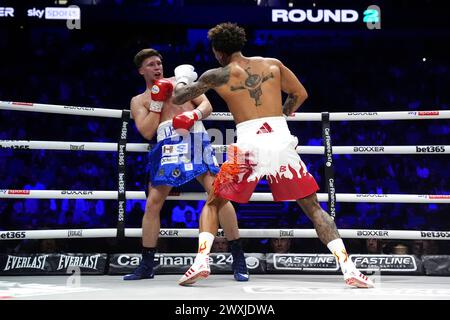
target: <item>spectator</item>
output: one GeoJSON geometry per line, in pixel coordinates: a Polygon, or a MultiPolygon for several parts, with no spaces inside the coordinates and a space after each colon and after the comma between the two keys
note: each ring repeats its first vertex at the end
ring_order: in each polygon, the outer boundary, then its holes
{"type": "Polygon", "coordinates": [[[212,247],[211,252],[215,253],[226,252],[230,252],[229,248],[229,244],[226,238],[222,237],[218,237],[216,236],[213,243],[212,247]]]}
{"type": "Polygon", "coordinates": [[[368,254],[381,254],[383,251],[383,243],[381,239],[370,238],[365,240],[366,246],[366,250],[368,254]]]}
{"type": "Polygon", "coordinates": [[[291,249],[291,239],[289,238],[271,238],[270,240],[271,252],[276,253],[290,253],[291,249]]]}
{"type": "MultiPolygon", "coordinates": [[[[185,223],[186,221],[186,214],[185,216],[186,211],[190,211],[195,214],[195,209],[192,206],[188,205],[186,201],[182,200],[178,201],[178,205],[173,208],[172,214],[171,216],[172,224],[181,223],[185,223]]],[[[196,214],[195,218],[193,214],[192,220],[196,222],[196,214]]]]}

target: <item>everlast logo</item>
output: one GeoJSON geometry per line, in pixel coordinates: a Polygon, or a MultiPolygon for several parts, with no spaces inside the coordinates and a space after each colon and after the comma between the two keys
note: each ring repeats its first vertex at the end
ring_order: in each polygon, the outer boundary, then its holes
{"type": "Polygon", "coordinates": [[[68,236],[69,238],[74,237],[82,237],[82,230],[68,230],[68,236]]]}
{"type": "Polygon", "coordinates": [[[358,230],[357,232],[357,236],[360,237],[387,237],[389,236],[389,232],[388,231],[380,230],[358,230]]]}
{"type": "Polygon", "coordinates": [[[93,191],[78,191],[66,190],[62,190],[61,193],[63,195],[93,195],[93,191]]]}
{"type": "Polygon", "coordinates": [[[160,236],[179,236],[179,231],[177,230],[160,230],[160,236]]]}
{"type": "Polygon", "coordinates": [[[17,269],[37,269],[44,270],[45,266],[46,259],[48,255],[37,256],[33,257],[24,257],[14,256],[8,255],[8,258],[4,269],[2,270],[5,271],[17,269]]]}
{"type": "Polygon", "coordinates": [[[367,147],[359,146],[355,146],[354,148],[354,152],[384,152],[384,147],[371,147],[373,146],[367,147]]]}
{"type": "Polygon", "coordinates": [[[417,153],[426,152],[433,152],[440,153],[445,152],[445,147],[443,146],[430,146],[422,147],[416,146],[416,151],[417,153]]]}
{"type": "Polygon", "coordinates": [[[294,237],[294,230],[280,230],[280,237],[294,237]]]}
{"type": "Polygon", "coordinates": [[[353,116],[351,115],[360,116],[369,116],[378,115],[378,112],[349,112],[348,115],[353,116]]]}
{"type": "Polygon", "coordinates": [[[101,255],[85,256],[73,256],[61,255],[59,261],[57,270],[65,269],[69,267],[78,267],[92,269],[96,269],[97,267],[98,260],[100,256],[101,255]]]}
{"type": "Polygon", "coordinates": [[[437,232],[429,231],[430,232],[425,231],[421,231],[421,237],[424,238],[450,238],[450,232],[441,232],[435,231],[437,232]]]}

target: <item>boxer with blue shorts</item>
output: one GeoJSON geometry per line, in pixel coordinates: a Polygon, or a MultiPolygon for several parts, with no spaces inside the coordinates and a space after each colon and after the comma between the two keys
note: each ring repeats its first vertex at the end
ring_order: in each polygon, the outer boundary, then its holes
{"type": "MultiPolygon", "coordinates": [[[[158,141],[148,154],[148,163],[145,174],[147,182],[145,188],[147,197],[144,216],[142,222],[142,260],[133,273],[124,276],[124,280],[152,279],[154,275],[154,264],[160,230],[160,212],[166,199],[172,188],[181,186],[195,178],[203,187],[208,194],[212,191],[214,176],[219,169],[209,138],[203,125],[200,120],[209,116],[212,111],[212,107],[205,94],[175,106],[172,100],[173,89],[177,82],[188,83],[196,80],[197,76],[191,65],[180,65],[175,71],[175,77],[169,78],[163,78],[163,67],[161,54],[153,49],[143,49],[135,57],[134,61],[140,75],[144,77],[146,84],[146,91],[132,98],[130,105],[131,112],[138,131],[145,139],[150,140],[156,135],[158,141]]],[[[219,221],[230,244],[233,261],[232,267],[235,280],[240,281],[248,281],[248,274],[245,259],[240,243],[236,214],[231,204],[219,212],[219,221]]]]}

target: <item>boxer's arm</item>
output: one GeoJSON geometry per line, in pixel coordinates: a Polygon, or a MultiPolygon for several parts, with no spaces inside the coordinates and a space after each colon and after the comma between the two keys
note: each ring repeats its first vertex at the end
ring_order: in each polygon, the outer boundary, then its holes
{"type": "Polygon", "coordinates": [[[203,94],[198,97],[191,100],[194,105],[196,105],[196,109],[201,111],[202,115],[202,119],[206,118],[210,115],[213,110],[212,106],[206,95],[203,94]]]}
{"type": "Polygon", "coordinates": [[[230,67],[225,67],[223,68],[211,69],[202,74],[198,80],[189,85],[182,83],[177,84],[175,88],[175,93],[173,97],[173,103],[179,105],[198,97],[206,92],[210,89],[218,87],[223,85],[227,83],[229,79],[230,75],[230,67]]]}
{"type": "Polygon", "coordinates": [[[280,69],[281,79],[281,90],[289,95],[288,96],[285,101],[283,105],[283,112],[285,115],[289,115],[295,112],[303,103],[307,99],[308,95],[306,90],[295,74],[280,61],[273,58],[280,69]]]}
{"type": "Polygon", "coordinates": [[[148,140],[151,140],[155,134],[159,124],[160,120],[160,114],[154,112],[150,112],[149,109],[142,105],[140,101],[135,97],[130,101],[130,108],[132,116],[135,122],[137,128],[139,132],[142,136],[148,140]]]}

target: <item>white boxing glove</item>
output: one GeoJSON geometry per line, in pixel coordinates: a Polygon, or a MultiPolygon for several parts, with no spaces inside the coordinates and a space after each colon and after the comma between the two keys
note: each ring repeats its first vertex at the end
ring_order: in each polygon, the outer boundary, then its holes
{"type": "Polygon", "coordinates": [[[195,73],[194,68],[192,65],[184,64],[175,68],[174,72],[175,76],[176,84],[183,83],[187,85],[189,85],[196,80],[198,76],[196,72],[195,73]]]}

